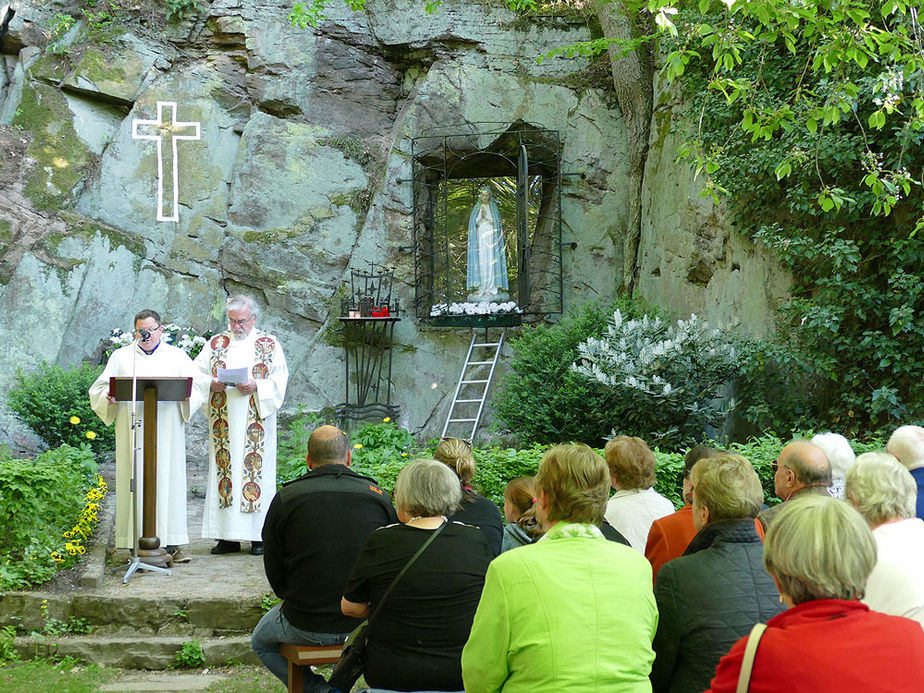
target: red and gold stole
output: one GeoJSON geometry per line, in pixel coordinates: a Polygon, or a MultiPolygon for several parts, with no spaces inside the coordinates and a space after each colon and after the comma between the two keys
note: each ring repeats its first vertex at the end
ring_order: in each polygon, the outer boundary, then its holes
{"type": "MultiPolygon", "coordinates": [[[[249,400],[245,435],[240,512],[251,513],[260,511],[261,477],[265,436],[265,429],[257,410],[257,393],[252,393],[249,400]]],[[[215,453],[215,461],[218,478],[218,502],[221,509],[232,505],[232,490],[230,435],[226,392],[211,392],[210,404],[211,437],[215,453]]],[[[265,379],[269,373],[276,347],[275,339],[259,332],[255,342],[254,363],[251,369],[251,375],[256,380],[265,379]]],[[[212,337],[211,343],[210,365],[213,378],[217,376],[217,369],[226,367],[224,358],[231,341],[230,334],[224,333],[212,337]]]]}

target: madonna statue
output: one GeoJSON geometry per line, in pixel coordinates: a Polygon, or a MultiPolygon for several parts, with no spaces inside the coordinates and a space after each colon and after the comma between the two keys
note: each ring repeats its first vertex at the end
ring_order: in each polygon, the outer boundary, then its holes
{"type": "Polygon", "coordinates": [[[467,280],[468,300],[478,302],[501,302],[509,300],[505,242],[502,230],[500,213],[489,186],[485,185],[479,189],[479,199],[474,205],[470,215],[468,229],[467,266],[467,280]]]}

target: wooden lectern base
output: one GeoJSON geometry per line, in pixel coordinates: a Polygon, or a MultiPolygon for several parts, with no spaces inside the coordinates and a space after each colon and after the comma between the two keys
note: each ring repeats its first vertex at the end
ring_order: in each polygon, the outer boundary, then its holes
{"type": "Polygon", "coordinates": [[[158,537],[141,537],[139,540],[139,548],[138,555],[142,562],[151,565],[168,568],[172,567],[173,563],[173,558],[167,551],[160,547],[160,541],[158,537]]]}

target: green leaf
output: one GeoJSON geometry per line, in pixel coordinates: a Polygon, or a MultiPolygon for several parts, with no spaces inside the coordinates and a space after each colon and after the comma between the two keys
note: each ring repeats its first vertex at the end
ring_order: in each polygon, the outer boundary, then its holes
{"type": "Polygon", "coordinates": [[[777,180],[780,180],[785,177],[789,175],[792,171],[791,165],[789,161],[785,161],[776,166],[775,173],[777,180]]]}

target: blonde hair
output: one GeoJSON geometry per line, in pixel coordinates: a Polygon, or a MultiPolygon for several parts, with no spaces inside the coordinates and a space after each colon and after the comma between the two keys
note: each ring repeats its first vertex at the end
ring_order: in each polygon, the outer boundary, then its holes
{"type": "Polygon", "coordinates": [[[845,494],[848,501],[855,506],[873,527],[895,519],[908,519],[916,516],[917,485],[909,470],[905,467],[891,454],[880,452],[868,452],[857,457],[853,466],[848,470],[845,482],[845,494]]]}
{"type": "Polygon", "coordinates": [[[605,460],[587,445],[571,443],[552,447],[540,459],[538,472],[535,478],[536,486],[544,492],[548,503],[547,520],[552,521],[564,521],[597,525],[601,524],[610,487],[608,469],[605,460]]]}
{"type": "Polygon", "coordinates": [[[504,497],[516,510],[519,515],[515,523],[532,538],[541,534],[542,530],[536,517],[536,489],[534,477],[516,477],[508,482],[505,488],[504,497]]]}
{"type": "Polygon", "coordinates": [[[862,515],[846,502],[828,496],[816,495],[803,495],[786,502],[770,524],[766,535],[763,560],[765,569],[779,581],[781,592],[788,595],[795,605],[818,599],[833,599],[854,600],[862,597],[869,576],[876,562],[877,550],[873,535],[862,515]]]}
{"type": "Polygon", "coordinates": [[[609,469],[609,473],[616,481],[621,489],[647,489],[653,486],[656,480],[655,473],[656,461],[653,454],[645,442],[637,437],[619,436],[608,441],[605,447],[606,462],[609,469]]]}
{"type": "Polygon", "coordinates": [[[750,462],[741,455],[728,453],[714,457],[699,459],[691,469],[691,479],[695,503],[708,507],[710,522],[721,520],[748,517],[753,518],[760,512],[763,499],[763,490],[759,477],[750,462]]]}
{"type": "Polygon", "coordinates": [[[434,452],[434,458],[443,463],[455,472],[462,486],[470,486],[475,473],[475,461],[471,444],[467,441],[457,438],[448,437],[442,439],[434,452]]]}

